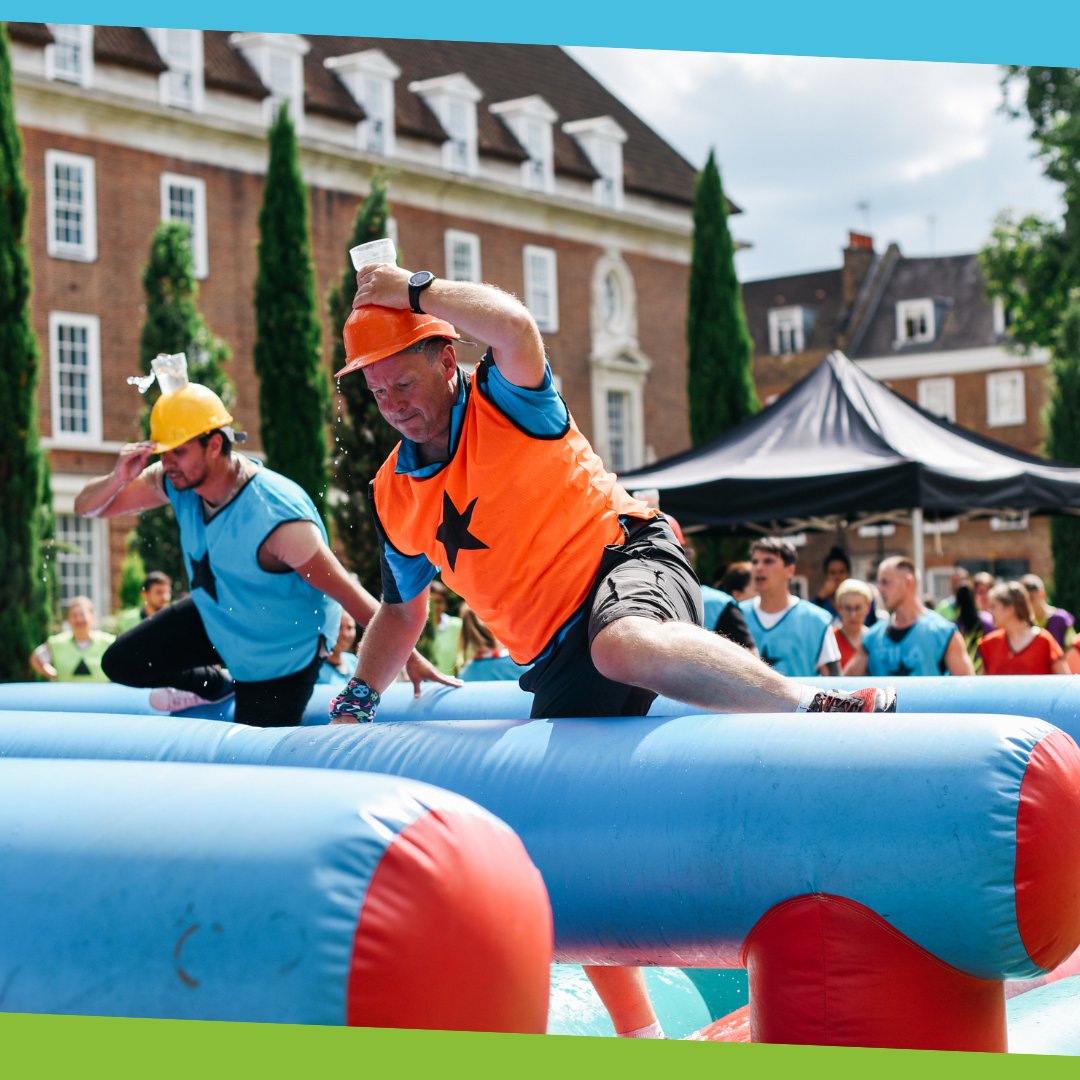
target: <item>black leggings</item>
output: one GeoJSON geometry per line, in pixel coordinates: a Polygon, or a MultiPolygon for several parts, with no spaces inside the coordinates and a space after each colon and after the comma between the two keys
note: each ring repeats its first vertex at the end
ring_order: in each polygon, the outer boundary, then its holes
{"type": "Polygon", "coordinates": [[[262,727],[299,726],[322,662],[317,646],[311,664],[297,672],[280,678],[257,681],[233,681],[217,665],[225,663],[208,637],[194,600],[187,597],[166,607],[119,636],[102,657],[102,669],[111,681],[124,685],[149,688],[169,686],[193,692],[213,702],[236,690],[235,721],[262,727]]]}

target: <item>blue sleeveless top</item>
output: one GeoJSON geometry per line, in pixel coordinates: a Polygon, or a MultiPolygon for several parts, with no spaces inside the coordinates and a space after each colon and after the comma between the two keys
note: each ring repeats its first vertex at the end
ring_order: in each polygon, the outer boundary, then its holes
{"type": "Polygon", "coordinates": [[[180,528],[181,544],[190,577],[191,594],[209,637],[231,673],[239,681],[261,681],[292,675],[312,663],[322,642],[336,642],[340,620],[340,606],[293,572],[269,572],[258,565],[258,549],[271,532],[282,523],[297,520],[313,521],[326,541],[326,530],[309,496],[293,481],[261,466],[227,506],[206,523],[202,498],[193,490],[178,491],[165,479],[165,491],[173,507],[180,528]]]}
{"type": "Polygon", "coordinates": [[[956,628],[954,624],[933,611],[926,611],[907,631],[899,642],[891,640],[887,633],[891,620],[881,620],[863,633],[863,642],[868,658],[868,674],[875,676],[935,675],[948,674],[944,661],[945,654],[956,628]]]}
{"type": "Polygon", "coordinates": [[[831,629],[831,618],[825,610],[802,599],[791,607],[771,629],[766,629],[757,617],[753,599],[743,600],[739,605],[762,658],[780,673],[788,676],[807,677],[816,675],[818,662],[825,636],[831,629]]]}
{"type": "Polygon", "coordinates": [[[721,616],[728,607],[736,602],[732,596],[726,592],[702,584],[701,589],[703,598],[704,610],[703,626],[708,630],[715,631],[721,616]]]}

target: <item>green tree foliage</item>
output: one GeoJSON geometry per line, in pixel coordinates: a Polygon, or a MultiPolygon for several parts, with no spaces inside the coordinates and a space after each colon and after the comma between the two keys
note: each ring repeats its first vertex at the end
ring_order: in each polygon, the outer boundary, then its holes
{"type": "Polygon", "coordinates": [[[37,404],[39,349],[30,318],[30,264],[26,241],[28,193],[23,172],[21,139],[15,122],[10,52],[6,29],[0,23],[0,359],[0,537],[0,682],[29,678],[29,655],[48,633],[53,611],[53,576],[49,564],[52,516],[47,464],[39,444],[37,404]]]}
{"type": "MultiPolygon", "coordinates": [[[[691,440],[696,447],[708,442],[757,412],[760,407],[752,376],[753,343],[749,332],[734,263],[734,245],[727,222],[727,204],[714,155],[711,151],[704,169],[697,179],[693,220],[694,228],[687,321],[688,367],[688,392],[691,440]]],[[[703,537],[696,539],[698,573],[706,583],[714,579],[728,560],[741,554],[742,544],[736,552],[730,542],[703,537]]]]}
{"type": "MultiPolygon", "coordinates": [[[[990,295],[1001,299],[1012,320],[1008,333],[1022,348],[1043,347],[1051,349],[1051,376],[1053,387],[1046,416],[1046,451],[1053,459],[1080,466],[1080,295],[1075,288],[1080,280],[1080,73],[1077,69],[1027,66],[1006,67],[1002,83],[1007,110],[1015,117],[1024,116],[1031,122],[1033,139],[1046,177],[1061,184],[1064,212],[1060,222],[1029,215],[1018,219],[1006,214],[998,218],[990,241],[980,255],[990,295]],[[1010,103],[1011,91],[1023,90],[1022,103],[1010,103]]],[[[1080,519],[1056,516],[1051,523],[1055,602],[1073,610],[1080,602],[1080,519]]]]}
{"type": "Polygon", "coordinates": [[[129,538],[128,549],[121,563],[121,574],[119,590],[120,608],[125,609],[141,605],[141,589],[147,571],[132,534],[129,538]]]}
{"type": "MultiPolygon", "coordinates": [[[[229,346],[209,329],[197,306],[198,290],[188,228],[183,223],[167,222],[159,225],[152,236],[148,258],[142,274],[146,313],[140,336],[140,364],[144,373],[150,373],[152,360],[159,354],[186,353],[189,379],[213,389],[232,413],[235,405],[235,385],[222,368],[231,356],[229,346]]],[[[136,528],[135,551],[147,568],[164,571],[172,578],[178,591],[187,591],[187,574],[179,540],[179,533],[171,507],[167,506],[142,514],[136,528]]],[[[159,394],[156,383],[143,400],[141,423],[144,436],[148,434],[150,411],[159,394]]]]}
{"type": "Polygon", "coordinates": [[[1022,348],[1053,346],[1070,299],[1069,291],[1080,278],[1080,73],[1075,69],[1026,66],[1007,66],[1002,82],[1006,111],[1015,117],[1026,116],[1032,125],[1032,135],[1046,177],[1061,184],[1065,215],[1058,221],[1030,214],[1017,217],[1008,211],[997,218],[991,238],[979,256],[991,297],[1001,299],[1011,319],[1010,336],[1022,348]],[[1022,104],[1014,103],[1018,90],[1023,90],[1022,104]]]}
{"type": "Polygon", "coordinates": [[[321,342],[311,250],[307,190],[301,175],[297,139],[286,105],[282,105],[270,129],[268,173],[259,218],[259,269],[255,288],[256,332],[254,363],[260,382],[259,402],[262,438],[268,465],[296,481],[310,495],[325,520],[328,485],[326,426],[329,398],[327,375],[321,361],[321,342]]]}
{"type": "MultiPolygon", "coordinates": [[[[332,507],[336,539],[346,563],[369,589],[377,593],[379,586],[379,552],[371,511],[366,494],[367,485],[398,440],[398,434],[382,419],[362,374],[358,372],[340,380],[333,422],[335,450],[332,463],[334,486],[345,496],[332,507]]],[[[348,248],[386,236],[389,213],[386,176],[375,174],[368,197],[359,206],[348,248]]],[[[343,327],[351,311],[351,303],[356,290],[356,274],[346,255],[346,265],[338,284],[329,294],[328,303],[330,324],[336,331],[343,327]]],[[[343,340],[338,332],[331,357],[332,371],[340,370],[346,360],[343,340]]]]}
{"type": "MultiPolygon", "coordinates": [[[[1047,450],[1052,458],[1074,465],[1080,465],[1080,291],[1074,291],[1062,322],[1051,364],[1053,387],[1046,418],[1047,434],[1047,450]]],[[[1055,570],[1053,592],[1055,603],[1071,611],[1080,610],[1080,518],[1069,516],[1057,516],[1051,519],[1051,541],[1055,570]]]]}

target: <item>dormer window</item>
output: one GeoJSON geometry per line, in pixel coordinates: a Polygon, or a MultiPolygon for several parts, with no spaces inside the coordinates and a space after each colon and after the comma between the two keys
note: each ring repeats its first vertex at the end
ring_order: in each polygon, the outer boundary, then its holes
{"type": "Polygon", "coordinates": [[[203,105],[203,39],[201,30],[158,28],[151,31],[159,54],[168,66],[169,70],[161,74],[159,82],[161,102],[166,106],[201,112],[203,105]]]}
{"type": "Polygon", "coordinates": [[[805,342],[808,325],[806,309],[801,306],[795,305],[778,308],[773,308],[768,310],[769,354],[780,356],[802,352],[805,348],[805,342]]]}
{"type": "Polygon", "coordinates": [[[896,339],[899,346],[932,342],[936,334],[936,322],[934,301],[928,297],[919,299],[899,301],[896,305],[896,339]]]}
{"type": "Polygon", "coordinates": [[[384,156],[393,155],[395,147],[394,85],[402,70],[380,50],[374,49],[349,55],[329,58],[324,62],[326,67],[336,73],[353,97],[364,109],[366,117],[357,127],[358,144],[364,151],[384,156]]]}
{"type": "Polygon", "coordinates": [[[611,117],[604,117],[569,122],[563,125],[563,131],[577,139],[599,176],[593,186],[593,198],[596,205],[609,209],[620,210],[623,204],[623,161],[622,146],[627,140],[627,134],[611,117]]]}
{"type": "Polygon", "coordinates": [[[523,186],[532,191],[551,192],[554,186],[554,163],[552,126],[559,116],[538,94],[528,97],[495,104],[490,107],[492,113],[502,118],[528,155],[528,160],[522,163],[521,172],[523,186]]]}
{"type": "Polygon", "coordinates": [[[311,46],[302,36],[289,34],[245,33],[231,34],[230,44],[239,49],[258,74],[263,84],[271,93],[264,103],[264,116],[267,124],[272,123],[282,105],[287,103],[290,116],[297,131],[302,129],[304,112],[303,60],[311,46]]]}
{"type": "Polygon", "coordinates": [[[93,26],[76,24],[47,24],[53,38],[53,43],[45,48],[45,62],[46,78],[71,82],[85,87],[90,85],[93,71],[93,26]]]}
{"type": "Polygon", "coordinates": [[[448,137],[443,146],[443,166],[450,171],[474,176],[478,169],[476,104],[482,99],[482,92],[466,75],[458,73],[451,75],[409,83],[410,91],[420,94],[438,118],[448,137]]]}

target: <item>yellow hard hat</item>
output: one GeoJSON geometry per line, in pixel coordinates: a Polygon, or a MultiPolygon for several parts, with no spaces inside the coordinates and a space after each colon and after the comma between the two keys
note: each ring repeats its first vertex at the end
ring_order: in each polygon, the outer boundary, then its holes
{"type": "Polygon", "coordinates": [[[347,363],[335,376],[340,377],[401,352],[423,340],[434,337],[443,337],[460,340],[460,336],[452,324],[429,314],[417,314],[407,310],[393,309],[375,305],[365,305],[352,311],[345,325],[343,332],[347,363]]]}
{"type": "Polygon", "coordinates": [[[161,395],[152,409],[150,420],[150,440],[155,443],[155,453],[163,453],[199,436],[231,424],[234,420],[216,393],[201,384],[190,383],[175,391],[161,395]]]}

